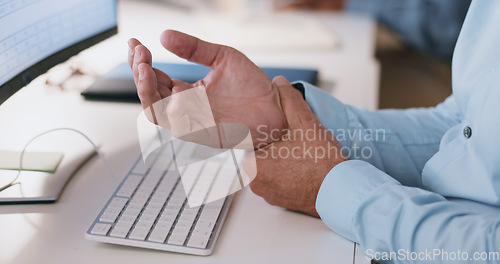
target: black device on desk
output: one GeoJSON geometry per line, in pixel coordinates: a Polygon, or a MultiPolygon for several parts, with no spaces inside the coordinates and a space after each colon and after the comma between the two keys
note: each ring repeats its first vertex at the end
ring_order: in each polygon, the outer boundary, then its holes
{"type": "MultiPolygon", "coordinates": [[[[133,78],[132,72],[127,62],[119,65],[110,72],[98,80],[81,94],[87,99],[92,100],[116,101],[127,102],[139,102],[135,84],[133,78]]],[[[176,79],[190,83],[194,83],[206,76],[210,70],[210,68],[202,65],[196,64],[157,63],[153,63],[153,67],[163,71],[169,75],[172,79],[176,79]]],[[[299,80],[311,83],[316,84],[318,77],[318,71],[313,69],[296,68],[260,67],[271,79],[278,75],[282,75],[290,81],[295,81],[299,80]]]]}
{"type": "MultiPolygon", "coordinates": [[[[99,42],[117,33],[116,0],[88,0],[84,1],[50,0],[27,1],[19,0],[0,1],[0,104],[4,103],[7,99],[34,79],[51,68],[99,42]]],[[[0,161],[0,203],[9,203],[54,202],[60,194],[66,183],[78,168],[96,153],[93,149],[80,152],[81,149],[65,149],[65,153],[49,153],[45,152],[29,153],[21,153],[14,151],[0,151],[3,156],[0,161]],[[47,160],[50,155],[54,156],[59,163],[51,165],[52,169],[46,170],[47,166],[40,166],[41,160],[47,160]],[[16,164],[15,159],[19,160],[23,157],[23,172],[15,176],[20,165],[16,164]],[[12,182],[8,183],[4,182],[13,178],[12,182]],[[12,164],[19,167],[14,168],[12,164]]],[[[5,125],[1,129],[9,129],[5,125]]]]}

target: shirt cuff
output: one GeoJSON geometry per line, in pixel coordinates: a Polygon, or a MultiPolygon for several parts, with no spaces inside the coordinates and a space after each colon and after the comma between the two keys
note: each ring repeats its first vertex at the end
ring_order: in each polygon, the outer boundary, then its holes
{"type": "Polygon", "coordinates": [[[359,211],[362,203],[369,195],[372,190],[386,183],[395,183],[399,185],[399,183],[388,175],[367,162],[358,160],[349,160],[336,165],[326,176],[320,188],[316,202],[316,209],[324,223],[330,228],[338,234],[351,241],[357,242],[353,228],[353,221],[356,215],[359,211]]]}

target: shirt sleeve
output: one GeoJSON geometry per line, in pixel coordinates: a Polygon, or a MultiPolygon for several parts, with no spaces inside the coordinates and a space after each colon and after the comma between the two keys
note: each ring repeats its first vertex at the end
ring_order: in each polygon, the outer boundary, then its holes
{"type": "Polygon", "coordinates": [[[421,179],[421,173],[426,162],[438,151],[441,138],[448,129],[459,122],[460,115],[453,97],[448,98],[445,102],[436,107],[404,110],[387,110],[371,111],[361,108],[345,105],[322,90],[304,82],[305,92],[305,97],[312,110],[320,120],[323,126],[335,136],[341,145],[345,155],[351,160],[360,160],[368,162],[380,170],[390,175],[406,186],[423,187],[421,179]]]}
{"type": "Polygon", "coordinates": [[[324,180],[317,198],[316,208],[325,224],[337,233],[350,240],[360,243],[367,251],[367,257],[382,257],[381,252],[394,252],[391,261],[407,263],[413,260],[417,263],[436,261],[440,263],[471,263],[471,259],[479,263],[497,263],[500,245],[500,219],[497,211],[479,213],[471,207],[480,205],[470,205],[446,199],[440,195],[422,189],[404,186],[388,175],[367,162],[356,160],[350,160],[342,163],[333,168],[324,180]],[[455,254],[455,259],[450,258],[450,254],[455,254]],[[461,259],[456,259],[459,251],[461,259]],[[415,255],[419,258],[414,260],[415,255]]]}
{"type": "Polygon", "coordinates": [[[451,57],[455,45],[457,40],[471,0],[363,0],[349,0],[347,3],[347,9],[354,12],[360,12],[369,14],[399,35],[403,41],[425,53],[439,57],[451,57]]]}

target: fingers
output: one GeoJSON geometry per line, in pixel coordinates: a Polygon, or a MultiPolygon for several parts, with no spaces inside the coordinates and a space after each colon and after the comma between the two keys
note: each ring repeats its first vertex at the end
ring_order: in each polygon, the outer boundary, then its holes
{"type": "Polygon", "coordinates": [[[158,90],[156,89],[157,81],[155,73],[153,69],[148,63],[142,63],[137,66],[137,89],[139,98],[144,109],[146,109],[151,106],[162,99],[162,97],[158,90]]]}
{"type": "Polygon", "coordinates": [[[154,68],[153,69],[153,70],[156,76],[157,82],[157,88],[162,98],[165,98],[171,95],[171,90],[173,86],[173,82],[171,78],[165,73],[158,69],[154,68]]]}
{"type": "Polygon", "coordinates": [[[161,40],[162,45],[168,50],[180,57],[193,62],[199,63],[212,68],[217,66],[220,62],[225,52],[234,51],[232,48],[207,42],[201,40],[192,36],[173,30],[167,30],[162,33],[161,40]]]}
{"type": "MultiPolygon", "coordinates": [[[[138,66],[143,63],[145,63],[151,66],[152,64],[152,56],[149,50],[144,46],[136,39],[132,37],[128,42],[129,47],[128,62],[132,70],[136,86],[138,86],[138,82],[139,78],[138,66]]],[[[156,87],[158,91],[162,98],[167,97],[171,95],[171,89],[173,85],[171,78],[163,72],[155,68],[152,68],[153,72],[156,77],[157,83],[156,87]]]]}
{"type": "Polygon", "coordinates": [[[132,68],[133,66],[134,57],[135,53],[135,48],[136,46],[141,44],[137,39],[133,38],[131,38],[128,42],[129,49],[128,58],[128,62],[130,67],[132,68]]]}
{"type": "Polygon", "coordinates": [[[306,124],[307,124],[314,120],[317,120],[317,118],[312,112],[308,104],[303,98],[302,94],[290,84],[286,78],[282,76],[278,76],[273,79],[273,83],[278,89],[280,96],[280,100],[282,107],[284,113],[287,121],[290,127],[299,128],[306,124]]]}
{"type": "Polygon", "coordinates": [[[152,62],[152,58],[151,54],[148,49],[144,46],[140,44],[135,47],[134,52],[134,57],[133,61],[132,70],[134,78],[136,85],[138,85],[139,76],[138,75],[138,66],[143,63],[148,64],[151,68],[152,62]]]}

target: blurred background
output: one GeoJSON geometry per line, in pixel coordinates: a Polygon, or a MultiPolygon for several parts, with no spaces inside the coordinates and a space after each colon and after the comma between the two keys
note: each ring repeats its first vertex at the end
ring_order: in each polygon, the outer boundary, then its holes
{"type": "MultiPolygon", "coordinates": [[[[116,61],[122,60],[127,51],[123,44],[129,37],[136,37],[153,50],[155,60],[181,63],[185,61],[166,53],[158,41],[159,34],[166,28],[176,29],[209,41],[236,47],[260,66],[317,68],[320,75],[319,86],[342,101],[371,109],[421,107],[435,106],[451,94],[451,65],[453,49],[471,0],[118,0],[120,35],[109,42],[108,48],[121,50],[114,53],[102,52],[110,59],[93,63],[93,77],[103,74],[116,65],[116,61]],[[364,19],[371,16],[376,25],[374,29],[364,19]]],[[[77,82],[88,86],[91,81],[84,83],[80,78],[77,82]]],[[[59,83],[55,80],[49,83],[59,83]]]]}
{"type": "MultiPolygon", "coordinates": [[[[375,57],[381,64],[378,104],[378,108],[400,108],[433,106],[442,101],[451,94],[451,60],[453,49],[471,0],[423,0],[419,1],[403,0],[249,0],[149,0],[187,10],[215,10],[236,18],[257,20],[264,15],[282,13],[292,11],[304,11],[322,13],[334,11],[360,13],[373,17],[377,22],[375,57]]],[[[233,43],[228,38],[224,41],[237,46],[242,43],[233,43]]]]}
{"type": "Polygon", "coordinates": [[[423,0],[419,1],[403,0],[398,1],[384,0],[363,1],[359,0],[275,0],[279,8],[284,9],[339,10],[346,12],[362,12],[371,16],[377,21],[377,32],[375,56],[381,64],[379,100],[379,108],[401,108],[433,106],[442,101],[452,93],[451,62],[453,49],[471,0],[458,0],[454,1],[444,0],[423,0]]]}

